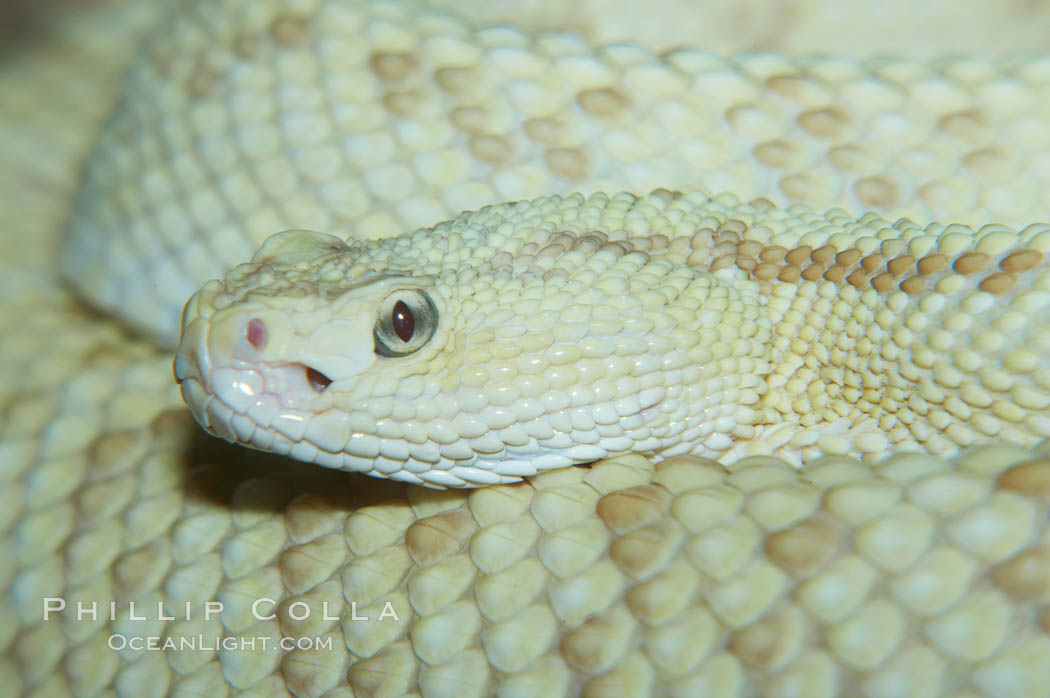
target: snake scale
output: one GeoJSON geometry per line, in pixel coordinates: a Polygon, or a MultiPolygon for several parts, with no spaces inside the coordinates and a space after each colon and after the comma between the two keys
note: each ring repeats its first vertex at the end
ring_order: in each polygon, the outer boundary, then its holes
{"type": "Polygon", "coordinates": [[[652,51],[623,43],[596,48],[574,34],[482,27],[411,2],[229,2],[182,2],[160,16],[145,2],[105,8],[60,24],[48,50],[6,58],[1,116],[17,137],[4,142],[2,364],[0,683],[10,695],[822,696],[1046,695],[1050,649],[1050,453],[1048,449],[1050,229],[1050,61],[1043,57],[915,62],[652,51]],[[208,369],[255,370],[269,360],[286,415],[305,405],[306,427],[253,431],[266,410],[242,408],[208,369]],[[512,481],[471,490],[433,490],[230,446],[202,434],[192,415],[221,435],[322,463],[442,486],[512,481]],[[192,414],[171,377],[179,308],[194,290],[226,270],[187,308],[179,374],[192,414]],[[121,82],[131,44],[162,17],[121,82]],[[210,392],[234,405],[203,407],[195,393],[210,392]],[[368,322],[333,323],[333,305],[368,322]],[[80,164],[117,93],[120,102],[80,164]],[[391,407],[399,390],[415,412],[391,407]],[[76,299],[61,272],[96,310],[76,299]]]}

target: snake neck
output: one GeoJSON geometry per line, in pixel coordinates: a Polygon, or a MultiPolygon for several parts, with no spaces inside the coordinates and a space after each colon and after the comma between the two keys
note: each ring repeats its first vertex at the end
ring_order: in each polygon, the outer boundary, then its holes
{"type": "Polygon", "coordinates": [[[769,443],[785,425],[791,425],[791,447],[805,458],[813,447],[824,453],[874,454],[890,446],[942,454],[998,437],[1030,445],[1045,437],[1050,423],[1039,415],[1050,406],[1050,374],[1039,362],[1050,338],[1045,328],[1049,319],[1046,261],[1006,273],[1009,255],[962,255],[957,259],[915,258],[897,251],[896,256],[870,261],[859,256],[848,266],[815,257],[796,279],[793,270],[781,275],[790,280],[766,283],[761,295],[770,328],[769,372],[765,377],[765,391],[756,410],[759,431],[769,443]]]}

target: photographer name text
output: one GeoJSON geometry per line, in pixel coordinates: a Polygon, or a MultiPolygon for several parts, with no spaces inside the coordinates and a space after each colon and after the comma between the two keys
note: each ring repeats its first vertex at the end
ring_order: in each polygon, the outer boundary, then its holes
{"type": "MultiPolygon", "coordinates": [[[[224,605],[220,600],[204,601],[195,615],[193,602],[185,601],[182,614],[175,613],[171,604],[159,601],[155,604],[139,604],[134,601],[123,603],[115,602],[75,601],[75,621],[117,620],[140,621],[189,621],[199,618],[206,620],[219,616],[224,611],[224,605]],[[119,612],[126,608],[127,616],[119,612]],[[157,613],[149,615],[153,609],[157,613]]],[[[321,613],[321,619],[327,621],[338,621],[401,620],[391,602],[385,602],[376,617],[359,613],[356,601],[349,601],[348,613],[332,615],[327,601],[321,603],[320,609],[314,609],[307,602],[297,601],[288,605],[285,611],[292,620],[300,621],[308,619],[316,612],[321,613]]],[[[251,615],[260,622],[277,618],[277,601],[268,597],[260,597],[251,603],[251,615]]],[[[53,614],[61,613],[69,608],[66,599],[59,597],[43,597],[43,620],[48,622],[53,614]]]]}

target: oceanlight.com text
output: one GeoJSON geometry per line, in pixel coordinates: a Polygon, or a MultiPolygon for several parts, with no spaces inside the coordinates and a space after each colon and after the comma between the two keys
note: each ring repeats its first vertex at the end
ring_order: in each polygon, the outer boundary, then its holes
{"type": "Polygon", "coordinates": [[[176,636],[138,636],[116,633],[109,636],[108,645],[112,650],[154,651],[173,650],[188,651],[266,651],[276,648],[284,651],[303,650],[331,650],[335,648],[334,638],[330,636],[322,637],[277,637],[265,635],[228,637],[199,635],[176,636]]]}

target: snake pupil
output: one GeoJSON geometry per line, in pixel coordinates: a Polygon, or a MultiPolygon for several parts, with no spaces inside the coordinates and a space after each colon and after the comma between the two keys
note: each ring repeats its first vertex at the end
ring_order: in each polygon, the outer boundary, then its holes
{"type": "Polygon", "coordinates": [[[395,304],[392,312],[393,328],[398,337],[405,343],[409,342],[413,335],[415,322],[412,312],[404,302],[399,300],[395,304]]]}

